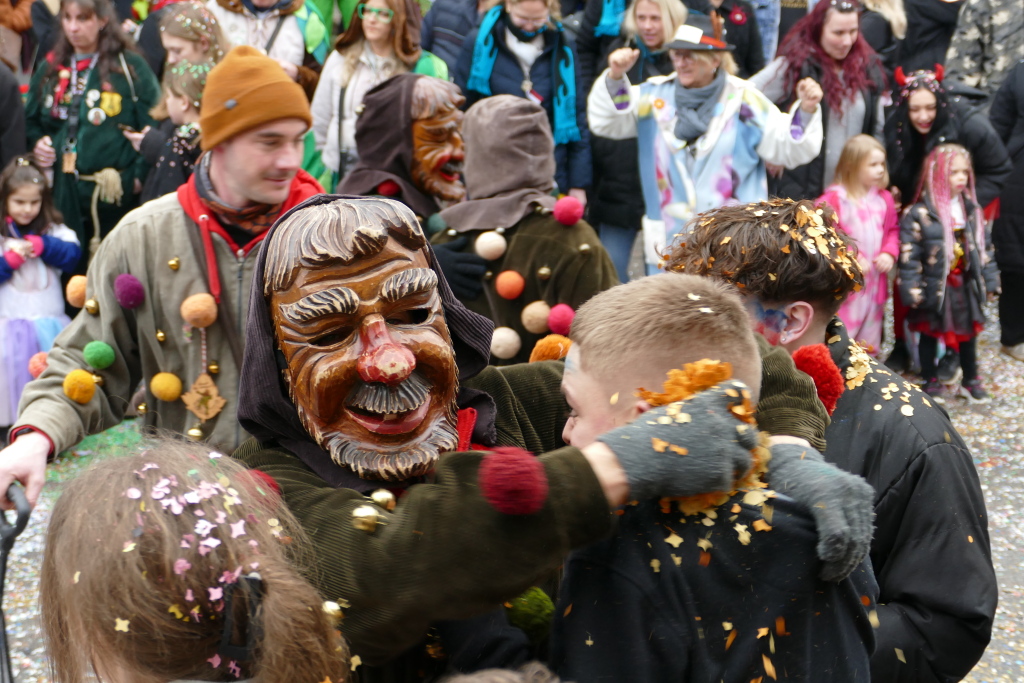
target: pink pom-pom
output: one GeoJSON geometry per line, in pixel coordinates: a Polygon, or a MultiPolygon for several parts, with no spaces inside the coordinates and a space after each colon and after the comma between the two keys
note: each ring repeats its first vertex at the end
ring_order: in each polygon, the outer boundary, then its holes
{"type": "Polygon", "coordinates": [[[556,201],[553,210],[553,215],[556,220],[566,226],[572,226],[582,219],[584,212],[583,204],[576,198],[571,196],[566,195],[556,201]]]}
{"type": "Polygon", "coordinates": [[[46,368],[48,364],[48,354],[44,351],[40,351],[31,356],[28,362],[28,370],[33,379],[38,378],[46,368]]]}
{"type": "Polygon", "coordinates": [[[478,483],[482,494],[489,504],[500,513],[511,515],[525,515],[537,513],[543,506],[548,494],[548,483],[545,471],[540,461],[527,451],[517,448],[502,447],[496,449],[482,461],[478,474],[478,483]]]}
{"type": "Polygon", "coordinates": [[[141,305],[145,299],[145,290],[140,280],[133,275],[125,273],[117,276],[114,282],[114,291],[115,297],[119,304],[126,309],[134,309],[141,305]]]}
{"type": "Polygon", "coordinates": [[[552,333],[564,336],[568,336],[572,322],[575,316],[575,311],[568,305],[563,303],[555,305],[551,309],[548,318],[548,327],[552,333]]]}

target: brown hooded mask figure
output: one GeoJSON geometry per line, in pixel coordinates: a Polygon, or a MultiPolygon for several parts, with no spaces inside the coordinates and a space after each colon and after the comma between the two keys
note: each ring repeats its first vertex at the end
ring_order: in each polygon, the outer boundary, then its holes
{"type": "Polygon", "coordinates": [[[455,84],[436,78],[415,74],[400,74],[369,90],[364,99],[355,132],[359,161],[338,186],[338,191],[348,194],[388,196],[403,202],[423,219],[433,215],[445,204],[462,201],[466,192],[461,177],[463,158],[463,143],[460,130],[463,114],[460,108],[466,101],[455,84]]]}
{"type": "Polygon", "coordinates": [[[460,373],[469,377],[483,367],[490,330],[489,324],[455,303],[414,214],[400,202],[376,198],[340,198],[321,195],[291,210],[272,230],[261,249],[250,312],[239,414],[244,427],[260,439],[276,438],[333,485],[353,485],[341,472],[352,471],[362,480],[406,481],[431,471],[440,453],[457,449],[456,415],[460,373]],[[287,400],[266,381],[267,368],[275,363],[287,393],[287,400]],[[455,340],[449,330],[449,313],[460,332],[455,340]],[[296,434],[295,417],[305,434],[296,434]]]}

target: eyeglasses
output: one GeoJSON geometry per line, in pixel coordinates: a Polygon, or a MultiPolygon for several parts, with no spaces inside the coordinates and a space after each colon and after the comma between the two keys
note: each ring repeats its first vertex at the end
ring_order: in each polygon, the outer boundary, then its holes
{"type": "Polygon", "coordinates": [[[387,8],[381,8],[367,7],[365,3],[361,3],[357,5],[357,12],[360,19],[365,19],[367,14],[372,15],[376,20],[386,24],[390,23],[394,16],[394,10],[387,8]]]}
{"type": "Polygon", "coordinates": [[[550,14],[546,14],[542,17],[526,17],[516,13],[509,12],[510,17],[516,25],[522,28],[530,27],[531,28],[538,28],[543,25],[547,24],[550,18],[550,14]]]}

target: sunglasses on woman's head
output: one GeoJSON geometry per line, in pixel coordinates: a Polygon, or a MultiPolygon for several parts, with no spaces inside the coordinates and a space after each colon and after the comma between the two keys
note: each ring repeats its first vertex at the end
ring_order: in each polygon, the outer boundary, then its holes
{"type": "Polygon", "coordinates": [[[357,12],[360,19],[365,19],[367,14],[374,16],[374,18],[383,23],[390,23],[394,15],[394,10],[387,8],[379,8],[369,7],[364,3],[357,4],[357,12]]]}
{"type": "Polygon", "coordinates": [[[855,11],[859,9],[859,7],[856,3],[849,0],[830,0],[829,3],[830,8],[834,8],[838,11],[843,13],[855,11]]]}

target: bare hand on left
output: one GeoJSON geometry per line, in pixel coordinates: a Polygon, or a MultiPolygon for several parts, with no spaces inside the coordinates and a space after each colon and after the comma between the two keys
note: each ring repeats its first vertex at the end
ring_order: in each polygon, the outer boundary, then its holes
{"type": "Polygon", "coordinates": [[[573,188],[569,190],[568,195],[573,197],[580,201],[584,210],[587,205],[587,195],[585,190],[581,188],[573,188]]]}
{"type": "Polygon", "coordinates": [[[813,79],[808,77],[803,79],[797,83],[796,94],[801,103],[800,107],[803,112],[809,114],[813,114],[816,110],[823,97],[823,92],[820,85],[813,79]]]}
{"type": "Polygon", "coordinates": [[[879,273],[884,275],[889,273],[895,264],[895,259],[891,254],[883,252],[876,256],[873,262],[874,266],[879,273]]]}

